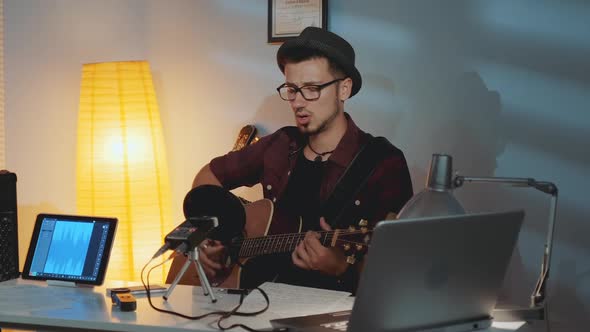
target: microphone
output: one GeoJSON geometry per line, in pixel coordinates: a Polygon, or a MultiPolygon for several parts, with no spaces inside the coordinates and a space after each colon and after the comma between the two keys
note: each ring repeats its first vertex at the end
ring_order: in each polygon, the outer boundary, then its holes
{"type": "Polygon", "coordinates": [[[201,185],[190,190],[185,197],[183,204],[183,210],[186,220],[165,236],[165,243],[154,255],[152,259],[158,257],[168,250],[175,250],[179,252],[185,253],[193,249],[205,239],[210,238],[214,240],[218,240],[225,244],[230,243],[232,239],[241,236],[246,220],[245,210],[240,200],[228,190],[218,186],[212,185],[201,185]]]}
{"type": "Polygon", "coordinates": [[[165,244],[156,252],[152,258],[153,259],[158,257],[168,250],[176,250],[180,252],[185,253],[192,250],[208,237],[213,229],[219,226],[218,218],[210,216],[201,216],[197,217],[190,217],[165,236],[165,244]]]}

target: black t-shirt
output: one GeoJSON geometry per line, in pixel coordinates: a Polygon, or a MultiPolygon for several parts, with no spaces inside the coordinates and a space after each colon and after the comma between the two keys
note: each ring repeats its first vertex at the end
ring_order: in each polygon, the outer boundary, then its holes
{"type": "MultiPolygon", "coordinates": [[[[319,230],[319,211],[320,207],[319,194],[325,166],[325,162],[310,161],[304,156],[303,152],[299,152],[298,159],[295,168],[287,186],[283,197],[276,208],[283,209],[289,216],[294,216],[301,217],[303,221],[303,227],[302,231],[313,230],[319,230]]],[[[300,218],[292,218],[295,220],[300,218]]]]}
{"type": "MultiPolygon", "coordinates": [[[[297,163],[286,189],[285,195],[281,203],[286,210],[292,215],[300,216],[303,221],[302,231],[313,230],[321,230],[319,219],[321,217],[320,212],[320,187],[322,180],[325,167],[325,162],[310,161],[300,152],[297,163]]],[[[285,283],[309,287],[339,289],[335,278],[323,275],[316,271],[303,270],[292,263],[291,253],[284,256],[279,273],[275,281],[285,283]]]]}

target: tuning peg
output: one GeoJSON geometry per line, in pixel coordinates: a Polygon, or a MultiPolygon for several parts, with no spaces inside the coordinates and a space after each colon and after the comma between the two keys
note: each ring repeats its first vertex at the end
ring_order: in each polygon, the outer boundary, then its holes
{"type": "Polygon", "coordinates": [[[350,250],[351,249],[351,245],[348,243],[347,243],[343,245],[343,249],[346,251],[350,250]]]}
{"type": "Polygon", "coordinates": [[[353,255],[351,255],[346,257],[346,262],[351,265],[353,265],[356,261],[356,257],[353,255]]]}
{"type": "Polygon", "coordinates": [[[353,226],[349,226],[348,230],[350,231],[354,231],[357,229],[353,226]]]}
{"type": "Polygon", "coordinates": [[[365,227],[368,226],[368,221],[365,219],[361,219],[359,222],[359,226],[361,227],[365,227]]]}
{"type": "Polygon", "coordinates": [[[364,246],[361,244],[356,244],[356,246],[355,246],[357,251],[361,251],[362,250],[364,246]]]}

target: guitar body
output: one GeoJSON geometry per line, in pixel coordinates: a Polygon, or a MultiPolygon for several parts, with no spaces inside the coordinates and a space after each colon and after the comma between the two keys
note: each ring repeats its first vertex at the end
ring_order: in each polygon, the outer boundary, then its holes
{"type": "MultiPolygon", "coordinates": [[[[273,202],[267,199],[263,199],[245,205],[246,219],[244,234],[244,238],[252,238],[266,236],[269,230],[273,216],[274,208],[273,202]]],[[[242,276],[243,269],[238,264],[234,264],[230,275],[222,282],[218,286],[222,288],[243,288],[242,282],[243,274],[242,276]]],[[[247,265],[250,258],[245,258],[243,259],[239,259],[240,265],[247,265]]],[[[257,281],[247,282],[246,280],[245,284],[250,284],[257,281]]]]}
{"type": "MultiPolygon", "coordinates": [[[[245,206],[246,216],[246,222],[244,235],[246,239],[267,239],[261,242],[273,243],[278,241],[273,241],[272,237],[269,237],[269,233],[278,234],[290,233],[299,234],[302,229],[302,221],[300,217],[296,219],[286,216],[280,214],[280,211],[274,209],[273,202],[267,199],[263,199],[249,204],[245,206]],[[273,222],[278,220],[284,221],[279,223],[273,222]]],[[[253,255],[254,257],[239,258],[240,263],[243,267],[235,265],[229,277],[219,285],[220,287],[229,288],[241,288],[250,289],[255,287],[266,281],[274,279],[282,265],[291,263],[290,250],[287,258],[285,253],[277,254],[262,255],[259,253],[253,255]]],[[[243,248],[238,248],[243,252],[248,251],[243,248]]],[[[243,257],[239,253],[237,257],[243,257]]]]}
{"type": "MultiPolygon", "coordinates": [[[[274,204],[267,198],[245,205],[246,219],[244,234],[244,238],[253,238],[266,236],[270,227],[274,211],[274,204]]],[[[234,264],[232,271],[224,281],[218,284],[218,287],[225,288],[240,288],[240,280],[242,276],[242,268],[236,264],[234,264]]],[[[187,256],[177,256],[173,262],[167,277],[166,283],[172,283],[174,279],[181,269],[187,260],[187,256]]],[[[196,285],[201,285],[195,265],[191,265],[180,280],[179,284],[196,285]]],[[[247,264],[248,258],[238,260],[242,265],[247,264]]]]}

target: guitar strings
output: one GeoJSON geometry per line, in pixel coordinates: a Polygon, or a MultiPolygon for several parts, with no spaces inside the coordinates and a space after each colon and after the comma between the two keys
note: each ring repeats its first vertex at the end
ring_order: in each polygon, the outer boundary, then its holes
{"type": "MultiPolygon", "coordinates": [[[[252,241],[265,239],[266,240],[278,239],[282,238],[295,237],[304,237],[306,233],[290,233],[286,234],[280,234],[264,236],[251,238],[244,238],[237,241],[252,241]]],[[[337,234],[340,235],[352,235],[362,233],[360,234],[365,234],[372,233],[372,231],[355,230],[353,231],[345,230],[347,231],[316,231],[320,236],[324,235],[328,236],[337,234]]]]}
{"type": "MultiPolygon", "coordinates": [[[[268,242],[281,239],[280,240],[288,238],[296,238],[298,237],[303,238],[305,235],[305,233],[291,233],[287,234],[279,234],[259,237],[249,238],[242,238],[235,241],[234,244],[241,245],[246,242],[268,242]]],[[[352,231],[346,230],[340,230],[342,231],[317,231],[321,236],[326,235],[327,237],[335,235],[337,232],[339,236],[343,235],[366,234],[373,232],[366,230],[365,231],[361,230],[356,230],[352,231]]],[[[347,241],[346,239],[341,241],[347,241]]]]}
{"type": "MultiPolygon", "coordinates": [[[[239,255],[243,257],[248,256],[254,256],[258,254],[264,254],[268,252],[268,246],[275,250],[277,249],[291,250],[292,248],[300,243],[305,233],[287,233],[260,237],[240,239],[232,243],[240,246],[239,255]]],[[[372,233],[372,231],[366,230],[339,230],[335,231],[318,231],[323,244],[333,241],[333,237],[338,234],[338,241],[354,245],[359,245],[368,246],[368,244],[351,240],[341,239],[340,236],[343,236],[357,234],[365,234],[372,233]]]]}

